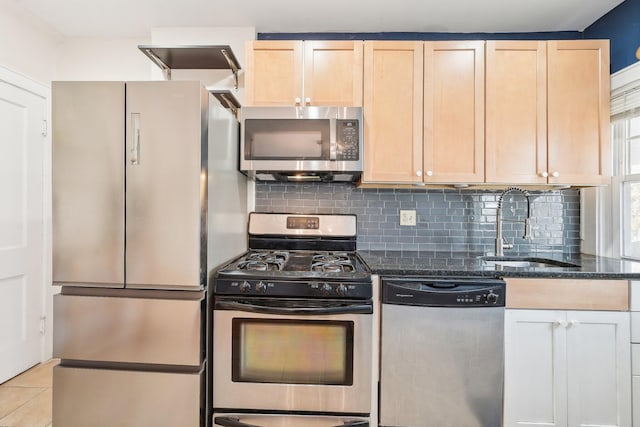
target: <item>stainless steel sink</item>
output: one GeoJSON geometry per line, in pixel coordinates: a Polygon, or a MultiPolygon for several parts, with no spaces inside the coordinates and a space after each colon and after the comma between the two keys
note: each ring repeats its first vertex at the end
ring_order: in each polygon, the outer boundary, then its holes
{"type": "Polygon", "coordinates": [[[520,268],[574,268],[581,267],[577,264],[552,259],[537,257],[526,257],[504,256],[485,256],[480,257],[485,264],[491,266],[496,266],[520,268]]]}

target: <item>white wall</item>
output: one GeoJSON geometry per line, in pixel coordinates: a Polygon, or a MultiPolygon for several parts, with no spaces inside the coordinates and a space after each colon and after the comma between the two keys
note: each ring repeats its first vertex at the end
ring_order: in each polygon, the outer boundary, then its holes
{"type": "Polygon", "coordinates": [[[63,40],[63,36],[32,15],[14,0],[0,0],[0,50],[0,64],[8,69],[48,86],[55,72],[57,55],[57,48],[63,40]]]}
{"type": "Polygon", "coordinates": [[[149,37],[129,38],[117,38],[75,37],[65,39],[58,49],[57,61],[58,65],[54,80],[112,81],[129,80],[150,80],[152,63],[138,48],[138,45],[149,44],[149,37]]]}

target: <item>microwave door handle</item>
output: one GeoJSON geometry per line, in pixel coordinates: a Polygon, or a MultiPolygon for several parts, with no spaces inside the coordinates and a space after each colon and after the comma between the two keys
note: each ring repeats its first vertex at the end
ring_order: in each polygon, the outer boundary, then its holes
{"type": "Polygon", "coordinates": [[[231,417],[214,417],[214,424],[217,425],[227,427],[262,427],[253,424],[249,424],[241,422],[239,418],[231,417]]]}
{"type": "Polygon", "coordinates": [[[372,305],[368,304],[357,304],[345,306],[331,307],[275,307],[231,301],[216,301],[214,305],[214,309],[219,309],[241,311],[264,314],[287,315],[325,315],[348,314],[372,314],[373,310],[372,305]]]}
{"type": "Polygon", "coordinates": [[[329,134],[330,142],[330,147],[329,160],[333,161],[337,160],[337,144],[338,146],[337,137],[337,120],[334,118],[330,120],[330,130],[329,134]]]}

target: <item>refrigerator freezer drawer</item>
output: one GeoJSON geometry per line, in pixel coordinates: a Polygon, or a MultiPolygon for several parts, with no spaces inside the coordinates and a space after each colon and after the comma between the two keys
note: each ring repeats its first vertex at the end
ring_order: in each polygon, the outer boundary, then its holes
{"type": "Polygon", "coordinates": [[[53,425],[64,427],[177,427],[199,427],[201,418],[201,374],[130,371],[99,369],[71,368],[59,365],[53,368],[54,391],[53,396],[53,425]]]}
{"type": "Polygon", "coordinates": [[[199,367],[203,362],[202,300],[182,300],[115,297],[83,296],[58,294],[54,296],[54,322],[53,353],[56,358],[76,360],[188,366],[199,367]]]}

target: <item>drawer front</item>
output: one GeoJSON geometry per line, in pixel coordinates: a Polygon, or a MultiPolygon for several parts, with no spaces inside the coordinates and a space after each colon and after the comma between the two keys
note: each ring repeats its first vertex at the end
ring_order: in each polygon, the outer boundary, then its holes
{"type": "Polygon", "coordinates": [[[54,334],[53,353],[56,358],[95,361],[193,366],[200,366],[202,362],[202,309],[200,300],[181,300],[64,295],[60,294],[54,296],[54,334]]]}
{"type": "Polygon", "coordinates": [[[633,311],[640,311],[640,281],[630,281],[630,309],[633,311]]]}
{"type": "Polygon", "coordinates": [[[625,280],[558,279],[530,278],[504,278],[507,284],[506,303],[506,308],[568,310],[590,310],[629,311],[629,282],[625,280]]]}
{"type": "Polygon", "coordinates": [[[200,426],[202,373],[168,373],[74,368],[57,365],[53,371],[53,425],[67,427],[177,427],[196,427],[200,426]]]}

